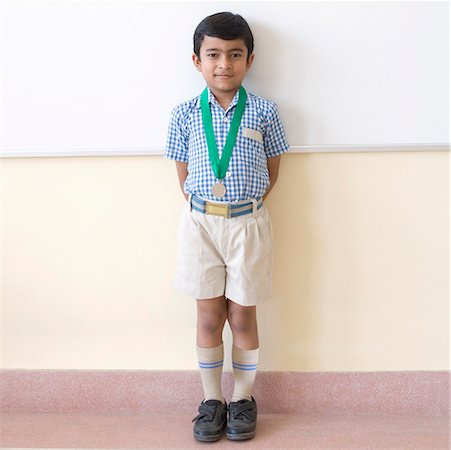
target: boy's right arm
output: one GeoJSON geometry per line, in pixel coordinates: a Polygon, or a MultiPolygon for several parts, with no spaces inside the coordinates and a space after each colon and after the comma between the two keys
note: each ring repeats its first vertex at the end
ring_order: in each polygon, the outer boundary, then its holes
{"type": "Polygon", "coordinates": [[[188,196],[189,195],[184,192],[184,184],[188,174],[188,172],[187,168],[188,164],[187,162],[175,161],[176,163],[177,174],[178,176],[180,187],[184,196],[186,200],[188,200],[188,196]]]}

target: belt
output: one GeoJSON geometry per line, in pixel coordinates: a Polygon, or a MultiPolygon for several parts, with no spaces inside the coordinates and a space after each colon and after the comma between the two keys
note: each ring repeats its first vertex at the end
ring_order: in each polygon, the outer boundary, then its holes
{"type": "Polygon", "coordinates": [[[255,212],[263,206],[263,198],[252,200],[248,202],[232,203],[211,202],[191,194],[190,203],[192,209],[205,214],[220,216],[227,218],[231,218],[253,213],[255,207],[255,212]]]}

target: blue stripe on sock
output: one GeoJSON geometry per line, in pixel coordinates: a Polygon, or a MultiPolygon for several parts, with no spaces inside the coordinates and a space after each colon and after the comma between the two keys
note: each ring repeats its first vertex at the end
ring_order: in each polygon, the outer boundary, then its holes
{"type": "Polygon", "coordinates": [[[258,365],[259,364],[243,364],[232,362],[233,368],[235,368],[241,370],[256,370],[258,365]]]}
{"type": "Polygon", "coordinates": [[[217,368],[222,366],[223,364],[223,360],[219,360],[221,361],[211,362],[199,362],[199,367],[202,368],[208,369],[209,368],[217,368]]]}

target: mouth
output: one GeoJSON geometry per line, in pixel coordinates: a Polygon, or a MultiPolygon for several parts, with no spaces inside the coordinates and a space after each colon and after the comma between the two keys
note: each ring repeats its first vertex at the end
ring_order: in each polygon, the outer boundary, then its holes
{"type": "Polygon", "coordinates": [[[216,75],[215,76],[215,77],[222,78],[232,78],[232,75],[226,74],[218,74],[216,75]]]}

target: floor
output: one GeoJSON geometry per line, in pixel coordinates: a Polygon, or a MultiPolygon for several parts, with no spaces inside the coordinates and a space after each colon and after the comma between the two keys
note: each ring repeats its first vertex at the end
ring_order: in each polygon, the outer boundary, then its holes
{"type": "Polygon", "coordinates": [[[151,414],[41,413],[3,413],[0,417],[0,448],[61,448],[131,449],[135,448],[160,449],[204,449],[208,448],[221,449],[227,448],[260,449],[335,449],[393,449],[406,450],[413,449],[446,450],[450,449],[449,431],[449,418],[436,416],[356,416],[329,416],[293,414],[260,414],[258,419],[257,434],[254,439],[244,442],[229,442],[225,437],[215,443],[197,443],[192,436],[191,416],[185,414],[169,415],[158,410],[151,414]]]}

